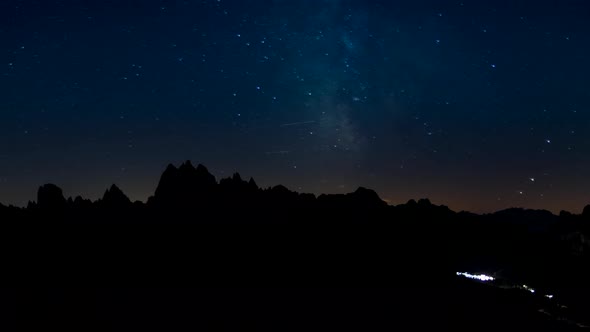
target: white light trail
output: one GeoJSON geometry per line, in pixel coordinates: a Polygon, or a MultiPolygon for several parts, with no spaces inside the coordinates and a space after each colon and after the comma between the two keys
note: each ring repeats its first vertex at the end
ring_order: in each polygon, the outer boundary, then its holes
{"type": "Polygon", "coordinates": [[[478,280],[484,282],[493,281],[496,279],[495,278],[483,274],[477,275],[470,274],[465,272],[456,272],[457,276],[462,276],[471,279],[478,280]]]}
{"type": "Polygon", "coordinates": [[[531,288],[526,285],[521,286],[526,290],[532,293],[535,293],[535,289],[531,288]]]}

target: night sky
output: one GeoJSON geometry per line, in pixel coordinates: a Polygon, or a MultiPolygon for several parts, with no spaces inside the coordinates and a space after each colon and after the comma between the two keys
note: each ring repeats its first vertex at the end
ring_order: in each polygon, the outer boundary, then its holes
{"type": "Polygon", "coordinates": [[[526,1],[256,0],[115,1],[1,0],[0,11],[0,202],[21,205],[34,198],[39,185],[51,182],[63,187],[65,194],[98,198],[110,184],[116,183],[133,199],[144,200],[153,193],[165,165],[188,160],[206,165],[218,179],[239,171],[245,178],[253,177],[264,187],[281,183],[293,190],[316,193],[345,193],[362,186],[373,188],[390,204],[405,203],[408,199],[425,197],[456,210],[487,212],[515,206],[579,212],[590,200],[590,3],[585,0],[526,1]]]}

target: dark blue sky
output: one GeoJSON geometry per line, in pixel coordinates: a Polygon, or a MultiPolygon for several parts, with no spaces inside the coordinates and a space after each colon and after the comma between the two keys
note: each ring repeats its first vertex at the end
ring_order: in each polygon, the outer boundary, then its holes
{"type": "Polygon", "coordinates": [[[131,198],[143,200],[152,193],[164,166],[188,159],[205,165],[219,178],[238,171],[266,186],[282,183],[297,191],[320,193],[351,192],[359,186],[371,187],[392,204],[423,196],[453,208],[483,212],[514,206],[578,211],[590,201],[590,63],[590,5],[585,1],[431,1],[259,0],[111,1],[3,0],[0,9],[0,201],[22,205],[34,198],[37,186],[50,181],[63,187],[66,194],[98,198],[110,183],[118,183],[131,198]]]}

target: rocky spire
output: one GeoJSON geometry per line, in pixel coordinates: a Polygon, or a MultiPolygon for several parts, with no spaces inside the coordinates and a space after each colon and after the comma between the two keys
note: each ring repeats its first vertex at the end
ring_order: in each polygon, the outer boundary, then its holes
{"type": "Polygon", "coordinates": [[[66,200],[64,197],[62,189],[57,186],[53,184],[47,184],[42,186],[38,189],[37,198],[37,204],[39,208],[46,209],[61,209],[65,208],[66,204],[66,200]]]}

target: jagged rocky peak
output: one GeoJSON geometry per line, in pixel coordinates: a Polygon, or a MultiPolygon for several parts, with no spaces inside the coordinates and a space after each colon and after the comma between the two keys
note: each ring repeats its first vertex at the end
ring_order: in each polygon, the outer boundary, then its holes
{"type": "Polygon", "coordinates": [[[122,190],[115,184],[112,184],[111,187],[106,190],[105,195],[119,195],[123,194],[124,195],[122,190]]]}
{"type": "Polygon", "coordinates": [[[432,204],[430,200],[428,199],[421,199],[418,201],[418,205],[423,206],[432,206],[432,204]]]}
{"type": "Polygon", "coordinates": [[[235,189],[240,188],[244,189],[248,186],[247,182],[243,180],[239,173],[235,173],[230,177],[224,178],[220,180],[219,184],[223,186],[222,187],[227,189],[231,188],[235,189]]]}
{"type": "MultiPolygon", "coordinates": [[[[197,173],[206,175],[213,176],[204,165],[200,164],[198,164],[198,166],[196,168],[197,173]]],[[[186,162],[190,164],[190,161],[188,161],[186,162]]]]}
{"type": "Polygon", "coordinates": [[[232,179],[235,182],[241,182],[243,181],[239,173],[238,174],[237,172],[233,174],[232,179]]]}
{"type": "Polygon", "coordinates": [[[186,161],[177,168],[173,165],[169,165],[162,175],[159,182],[154,195],[150,200],[151,203],[167,202],[167,204],[174,204],[189,201],[194,201],[198,196],[201,200],[209,198],[207,196],[216,190],[217,181],[213,175],[208,171],[206,167],[200,164],[195,168],[191,161],[186,161]]]}
{"type": "Polygon", "coordinates": [[[92,203],[92,201],[88,199],[84,199],[83,197],[78,195],[74,199],[74,204],[78,205],[83,204],[87,204],[92,203]]]}
{"type": "Polygon", "coordinates": [[[246,183],[241,177],[239,173],[235,173],[230,177],[224,178],[220,180],[220,184],[235,186],[241,185],[245,183],[246,183]]]}
{"type": "Polygon", "coordinates": [[[163,174],[170,173],[178,171],[178,169],[175,165],[171,164],[168,164],[168,165],[166,169],[163,174]]]}
{"type": "MultiPolygon", "coordinates": [[[[186,172],[191,172],[196,170],[191,161],[189,159],[182,164],[181,165],[178,169],[178,170],[186,172]]],[[[201,166],[200,164],[199,166],[201,166]]]]}
{"type": "Polygon", "coordinates": [[[37,205],[41,208],[60,208],[66,205],[66,201],[62,189],[57,186],[53,184],[47,184],[40,187],[38,191],[37,198],[37,205]]]}
{"type": "Polygon", "coordinates": [[[200,164],[195,168],[191,161],[186,161],[178,168],[170,163],[162,175],[160,180],[160,184],[167,181],[176,182],[181,182],[189,180],[212,184],[212,183],[216,182],[215,177],[210,173],[206,167],[200,164]]]}
{"type": "Polygon", "coordinates": [[[217,184],[217,182],[214,175],[212,175],[209,171],[204,165],[200,164],[196,167],[196,173],[198,177],[200,184],[212,186],[217,184]]]}
{"type": "Polygon", "coordinates": [[[123,191],[114,184],[110,187],[110,188],[106,190],[104,194],[102,199],[103,203],[110,204],[122,205],[126,205],[131,203],[130,199],[123,193],[123,191]]]}
{"type": "Polygon", "coordinates": [[[258,189],[259,188],[257,184],[253,178],[251,177],[248,183],[249,187],[254,189],[258,189]]]}

